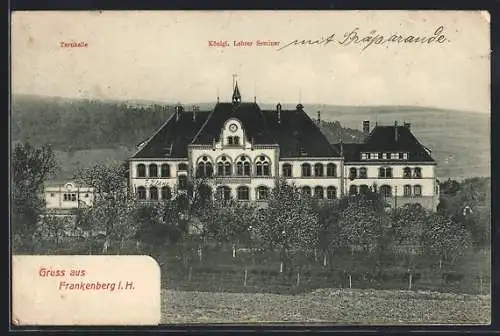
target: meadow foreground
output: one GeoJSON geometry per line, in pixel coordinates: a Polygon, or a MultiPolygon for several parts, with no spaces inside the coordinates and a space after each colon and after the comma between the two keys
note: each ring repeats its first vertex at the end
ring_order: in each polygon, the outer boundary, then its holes
{"type": "Polygon", "coordinates": [[[298,295],[290,295],[206,292],[195,292],[167,290],[162,290],[162,323],[244,323],[267,322],[318,322],[338,324],[489,324],[491,316],[491,296],[451,294],[433,292],[389,290],[325,289],[319,289],[312,292],[298,295]]]}

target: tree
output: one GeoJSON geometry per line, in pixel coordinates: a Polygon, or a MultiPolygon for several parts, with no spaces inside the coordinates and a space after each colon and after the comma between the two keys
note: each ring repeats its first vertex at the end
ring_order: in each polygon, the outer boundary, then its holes
{"type": "Polygon", "coordinates": [[[449,261],[453,263],[456,257],[463,254],[467,248],[471,246],[471,238],[470,234],[465,228],[462,223],[457,223],[450,218],[441,214],[430,214],[424,223],[422,239],[422,245],[427,253],[438,257],[440,266],[441,266],[443,262],[449,261]]]}
{"type": "Polygon", "coordinates": [[[11,218],[13,242],[16,243],[13,247],[14,251],[19,252],[33,252],[33,241],[34,235],[37,229],[37,224],[43,211],[45,204],[44,200],[41,196],[44,190],[44,183],[58,171],[58,164],[54,153],[51,147],[47,145],[35,147],[27,143],[15,145],[12,157],[12,201],[11,218]]]}
{"type": "Polygon", "coordinates": [[[124,242],[134,237],[137,226],[132,217],[132,215],[137,205],[135,197],[128,192],[125,178],[124,177],[125,171],[123,165],[106,165],[99,163],[92,167],[78,171],[75,177],[77,181],[82,182],[94,188],[94,200],[92,206],[88,208],[80,210],[77,225],[81,228],[86,230],[90,235],[91,240],[94,233],[98,233],[104,235],[105,239],[103,243],[102,253],[107,253],[109,248],[113,242],[119,242],[122,249],[124,242]]]}
{"type": "Polygon", "coordinates": [[[283,271],[288,261],[288,254],[290,250],[310,251],[317,247],[318,243],[319,222],[317,214],[312,211],[311,200],[306,195],[302,195],[296,187],[287,183],[286,180],[281,179],[277,182],[275,187],[271,193],[268,203],[268,207],[262,211],[258,221],[256,229],[257,239],[261,239],[265,243],[267,248],[273,250],[278,249],[280,252],[280,271],[283,271]]]}

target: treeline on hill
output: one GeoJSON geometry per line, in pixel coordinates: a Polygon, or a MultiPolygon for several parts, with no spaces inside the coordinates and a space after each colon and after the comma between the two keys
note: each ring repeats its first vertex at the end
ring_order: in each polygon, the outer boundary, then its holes
{"type": "MultiPolygon", "coordinates": [[[[154,104],[153,105],[131,106],[124,103],[99,101],[95,100],[67,100],[63,99],[19,96],[13,98],[12,109],[12,137],[14,141],[46,144],[50,144],[54,150],[73,151],[87,149],[112,148],[123,146],[130,148],[147,138],[166,121],[174,110],[174,106],[154,104]]],[[[331,142],[339,142],[342,129],[339,122],[322,122],[321,128],[331,142]]],[[[355,142],[360,139],[362,135],[360,131],[349,129],[343,129],[343,135],[346,142],[355,142]]]]}
{"type": "MultiPolygon", "coordinates": [[[[416,204],[388,210],[381,195],[375,191],[353,197],[345,197],[335,202],[325,202],[303,196],[298,189],[280,180],[269,196],[268,206],[260,207],[252,203],[212,199],[205,180],[192,180],[185,195],[160,203],[141,203],[128,193],[124,165],[106,166],[101,164],[79,171],[74,178],[96,188],[94,206],[76,210],[74,222],[68,218],[43,215],[43,203],[39,195],[43,182],[58,166],[49,147],[35,148],[25,144],[17,146],[13,154],[14,196],[12,212],[13,250],[20,253],[50,254],[150,254],[167,267],[166,277],[170,287],[186,288],[196,275],[213,276],[213,283],[221,290],[220,281],[237,278],[237,285],[229,280],[231,288],[240,291],[257,272],[261,280],[254,279],[254,285],[262,290],[268,287],[271,278],[279,288],[288,288],[291,277],[296,287],[325,285],[319,279],[335,284],[349,278],[349,288],[354,283],[370,285],[388,278],[399,279],[410,276],[409,284],[426,277],[432,289],[446,285],[446,279],[468,277],[473,283],[462,284],[463,288],[471,287],[484,289],[489,278],[489,261],[487,254],[490,243],[490,208],[489,179],[470,179],[460,183],[450,180],[442,183],[443,202],[437,213],[430,212],[416,204]]],[[[192,285],[199,290],[209,282],[201,281],[192,285]]]]}

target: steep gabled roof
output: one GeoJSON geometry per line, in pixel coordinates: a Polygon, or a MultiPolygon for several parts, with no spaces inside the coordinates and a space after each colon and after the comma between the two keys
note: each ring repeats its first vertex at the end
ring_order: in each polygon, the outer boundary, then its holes
{"type": "Polygon", "coordinates": [[[218,103],[209,117],[207,121],[193,140],[192,144],[212,144],[213,140],[218,141],[220,137],[221,132],[224,122],[230,118],[235,118],[241,121],[247,136],[249,140],[253,139],[254,144],[272,144],[276,143],[273,136],[266,126],[266,121],[262,112],[256,103],[218,103]]]}
{"type": "Polygon", "coordinates": [[[326,137],[321,131],[310,117],[301,109],[296,110],[281,110],[279,123],[278,120],[278,114],[276,110],[272,110],[262,111],[266,119],[266,124],[270,131],[274,136],[280,147],[280,157],[290,158],[291,157],[340,157],[339,153],[329,142],[326,137]]]}
{"type": "Polygon", "coordinates": [[[200,128],[205,123],[210,112],[204,111],[183,111],[178,114],[180,118],[176,118],[176,111],[170,118],[160,129],[157,133],[152,136],[146,143],[143,148],[136,153],[132,158],[187,158],[187,147],[200,128]],[[194,119],[193,117],[194,112],[196,114],[194,119]]]}
{"type": "MultiPolygon", "coordinates": [[[[428,151],[428,149],[421,144],[411,132],[409,128],[404,126],[375,126],[375,127],[364,142],[360,144],[343,144],[343,151],[345,160],[359,162],[361,159],[361,153],[366,152],[373,152],[377,153],[390,152],[405,152],[409,153],[409,157],[408,162],[435,162],[428,151]]],[[[382,161],[386,162],[388,160],[368,160],[372,162],[382,161]]],[[[335,148],[340,149],[340,144],[334,144],[335,148]]]]}

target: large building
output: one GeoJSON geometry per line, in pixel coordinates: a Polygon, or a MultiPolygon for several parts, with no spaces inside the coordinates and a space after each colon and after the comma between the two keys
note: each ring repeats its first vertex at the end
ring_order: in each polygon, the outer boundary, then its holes
{"type": "Polygon", "coordinates": [[[439,192],[435,176],[435,162],[428,151],[411,133],[409,124],[389,126],[376,126],[370,131],[369,121],[362,124],[367,139],[361,144],[330,144],[316,122],[307,115],[301,103],[293,110],[284,110],[279,102],[274,110],[262,110],[256,102],[242,102],[237,82],[234,88],[231,102],[218,102],[211,111],[185,110],[178,105],[170,118],[148,139],[139,146],[139,150],[130,159],[129,186],[139,199],[146,200],[170,199],[187,188],[189,179],[204,178],[215,192],[226,198],[233,198],[244,201],[265,201],[277,178],[283,177],[296,185],[306,194],[322,199],[335,199],[347,194],[361,193],[371,188],[382,192],[391,206],[417,202],[431,209],[436,209],[439,192]]]}

